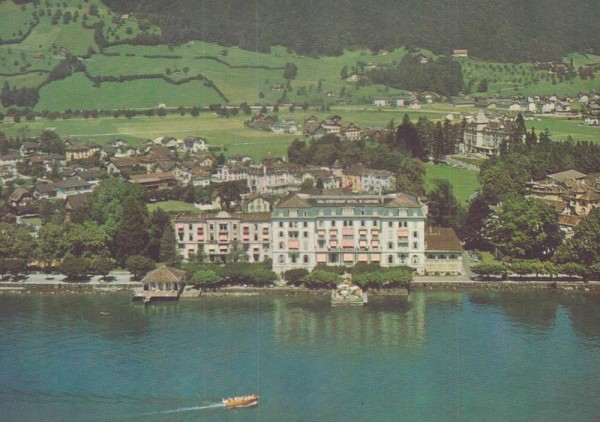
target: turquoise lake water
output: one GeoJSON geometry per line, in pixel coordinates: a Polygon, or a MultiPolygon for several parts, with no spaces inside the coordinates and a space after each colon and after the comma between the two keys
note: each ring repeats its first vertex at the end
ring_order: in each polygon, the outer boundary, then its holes
{"type": "Polygon", "coordinates": [[[408,298],[373,298],[365,308],[330,308],[327,297],[224,297],[147,306],[129,302],[129,295],[0,295],[0,421],[504,421],[600,421],[600,296],[565,293],[443,293],[414,293],[408,298]],[[261,398],[258,407],[239,411],[228,410],[218,404],[223,396],[257,393],[261,398]]]}

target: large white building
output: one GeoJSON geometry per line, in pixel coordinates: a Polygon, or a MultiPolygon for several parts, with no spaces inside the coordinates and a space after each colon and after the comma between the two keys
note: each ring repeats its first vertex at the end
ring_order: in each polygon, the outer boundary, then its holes
{"type": "Polygon", "coordinates": [[[231,214],[225,211],[221,211],[217,213],[200,216],[184,215],[177,217],[174,222],[179,252],[183,259],[189,260],[195,255],[201,255],[207,262],[224,263],[234,254],[239,258],[243,255],[248,262],[261,262],[271,257],[271,226],[269,213],[257,213],[231,214]]]}
{"type": "Polygon", "coordinates": [[[349,194],[345,195],[315,195],[296,193],[287,196],[274,206],[271,212],[230,214],[224,211],[201,216],[181,215],[173,220],[180,254],[186,261],[200,254],[205,262],[225,263],[234,259],[252,262],[261,262],[268,258],[272,259],[272,268],[279,276],[289,269],[302,268],[309,271],[319,264],[350,267],[360,263],[376,263],[383,267],[406,265],[415,269],[418,274],[462,274],[462,246],[452,229],[430,227],[426,230],[427,207],[416,197],[401,193],[382,195],[349,194]]]}
{"type": "Polygon", "coordinates": [[[293,268],[303,268],[309,270],[319,264],[346,266],[352,266],[358,263],[377,263],[384,267],[403,265],[408,265],[416,269],[417,273],[425,273],[425,230],[426,208],[416,197],[400,193],[382,196],[372,195],[344,195],[320,196],[297,193],[289,196],[276,205],[271,216],[273,269],[277,274],[293,268]]]}

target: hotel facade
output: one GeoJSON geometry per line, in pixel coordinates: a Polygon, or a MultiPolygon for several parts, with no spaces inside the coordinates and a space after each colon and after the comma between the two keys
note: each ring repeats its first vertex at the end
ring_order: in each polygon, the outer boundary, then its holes
{"type": "Polygon", "coordinates": [[[190,259],[199,254],[208,262],[226,262],[236,253],[243,253],[247,262],[261,262],[268,258],[272,259],[273,271],[280,274],[290,269],[303,268],[309,271],[319,264],[351,267],[358,263],[376,263],[384,267],[406,265],[415,269],[418,274],[425,274],[428,257],[426,250],[426,232],[425,228],[427,208],[417,197],[401,193],[382,195],[315,195],[295,193],[280,200],[270,213],[256,213],[232,214],[222,211],[213,215],[194,216],[182,215],[174,219],[179,252],[184,259],[190,259]]]}

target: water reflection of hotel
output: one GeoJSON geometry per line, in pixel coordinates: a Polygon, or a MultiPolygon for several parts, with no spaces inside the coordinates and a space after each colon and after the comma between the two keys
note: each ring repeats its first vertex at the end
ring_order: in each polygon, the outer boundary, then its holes
{"type": "Polygon", "coordinates": [[[420,350],[425,342],[425,333],[426,321],[425,312],[426,296],[418,293],[409,297],[377,300],[362,308],[329,308],[327,302],[315,303],[298,302],[279,300],[274,302],[274,324],[276,339],[286,345],[313,345],[331,343],[340,348],[360,346],[373,346],[386,349],[391,348],[407,352],[420,350]]]}

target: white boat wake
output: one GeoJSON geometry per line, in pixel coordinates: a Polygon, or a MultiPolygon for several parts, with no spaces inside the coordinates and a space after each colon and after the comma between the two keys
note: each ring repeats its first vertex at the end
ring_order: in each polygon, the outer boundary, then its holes
{"type": "Polygon", "coordinates": [[[147,414],[166,414],[182,412],[202,410],[206,409],[219,408],[224,408],[225,406],[221,403],[214,403],[209,405],[201,406],[185,407],[173,409],[171,410],[161,411],[146,413],[147,414]]]}

